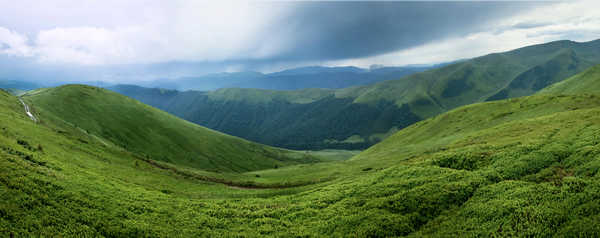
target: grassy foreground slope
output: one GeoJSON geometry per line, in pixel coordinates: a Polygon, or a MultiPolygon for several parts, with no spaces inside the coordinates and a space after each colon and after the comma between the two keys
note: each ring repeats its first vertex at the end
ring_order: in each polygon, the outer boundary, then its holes
{"type": "Polygon", "coordinates": [[[315,161],[315,159],[290,151],[265,146],[214,131],[183,120],[169,114],[108,90],[82,85],[68,85],[55,88],[42,89],[27,93],[24,99],[32,104],[42,119],[49,121],[53,124],[69,128],[75,127],[105,140],[149,159],[158,160],[205,170],[216,171],[234,171],[238,172],[270,168],[286,165],[315,161]]]}
{"type": "MultiPolygon", "coordinates": [[[[460,171],[483,181],[467,190],[450,192],[457,185],[440,184],[436,187],[442,193],[449,192],[443,200],[413,200],[418,204],[454,201],[454,206],[438,213],[414,235],[455,236],[471,235],[484,236],[495,235],[506,236],[598,236],[600,232],[598,228],[600,202],[600,97],[593,95],[581,96],[534,96],[463,107],[419,123],[403,130],[357,156],[354,160],[378,160],[382,158],[417,167],[429,167],[433,170],[446,168],[456,172],[460,171]]],[[[470,184],[470,179],[459,179],[458,184],[470,184]]],[[[429,193],[437,194],[433,188],[429,193]]],[[[400,205],[399,210],[407,209],[400,205]]]]}
{"type": "MultiPolygon", "coordinates": [[[[0,230],[2,234],[54,236],[214,236],[358,236],[362,237],[421,236],[445,237],[454,236],[573,236],[594,237],[600,235],[600,108],[600,95],[539,95],[466,106],[412,125],[348,161],[298,165],[239,174],[220,174],[228,179],[262,182],[296,182],[308,179],[330,178],[320,183],[284,189],[246,190],[203,181],[177,172],[183,168],[163,169],[135,158],[135,154],[93,139],[92,135],[76,130],[66,133],[43,124],[35,124],[26,117],[16,97],[0,92],[0,122],[2,129],[0,136],[0,230]]],[[[45,111],[37,116],[49,123],[45,111]]],[[[206,173],[198,170],[187,169],[190,174],[206,173]]]]}
{"type": "Polygon", "coordinates": [[[447,111],[460,106],[480,102],[531,95],[547,86],[560,81],[600,62],[600,40],[587,42],[559,41],[525,47],[507,52],[491,54],[410,75],[399,79],[385,81],[365,86],[333,90],[316,89],[291,91],[280,91],[249,89],[224,89],[208,92],[190,91],[184,92],[141,88],[133,86],[117,86],[110,89],[144,102],[195,123],[229,134],[266,144],[297,149],[342,148],[349,149],[364,149],[380,141],[398,130],[418,121],[447,111]]]}
{"type": "Polygon", "coordinates": [[[58,129],[48,121],[36,124],[27,117],[18,99],[4,91],[0,90],[0,175],[0,236],[77,236],[132,237],[145,235],[164,236],[203,234],[220,234],[211,226],[230,227],[235,221],[218,224],[216,219],[228,213],[222,198],[248,198],[286,194],[295,190],[271,190],[267,191],[230,189],[222,184],[207,182],[176,173],[174,169],[162,169],[117,146],[106,144],[87,133],[76,129],[68,130],[58,129]]]}

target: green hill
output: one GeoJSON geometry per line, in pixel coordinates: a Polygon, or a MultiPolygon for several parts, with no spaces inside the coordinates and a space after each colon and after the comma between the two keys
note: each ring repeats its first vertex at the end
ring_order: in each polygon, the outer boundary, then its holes
{"type": "MultiPolygon", "coordinates": [[[[161,128],[184,122],[138,102],[101,89],[83,86],[68,86],[31,92],[24,98],[42,123],[35,123],[27,117],[17,97],[0,90],[0,234],[7,236],[108,236],[116,237],[213,236],[267,236],[452,237],[461,236],[510,237],[598,237],[600,232],[600,93],[596,88],[594,68],[563,82],[563,84],[587,83],[585,94],[561,95],[548,93],[463,106],[411,125],[349,160],[306,164],[239,173],[216,173],[180,166],[180,160],[167,163],[145,159],[136,148],[150,147],[147,142],[121,131],[131,130],[155,138],[143,128],[161,128]],[[120,124],[126,122],[114,118],[125,118],[138,123],[120,124]],[[267,186],[274,189],[248,189],[267,186]]],[[[186,133],[203,133],[214,139],[216,133],[187,123],[186,133]]],[[[151,144],[162,149],[170,144],[151,144]]]]}
{"type": "Polygon", "coordinates": [[[406,106],[399,107],[390,101],[382,100],[373,105],[357,103],[353,103],[354,97],[339,97],[343,91],[316,89],[309,89],[294,91],[280,91],[232,88],[208,92],[189,91],[183,92],[171,90],[151,89],[128,85],[121,85],[110,89],[154,106],[185,119],[228,134],[233,134],[249,140],[285,148],[314,150],[328,148],[353,149],[362,149],[381,139],[392,127],[404,127],[421,119],[406,106]],[[354,135],[358,140],[347,143],[354,135]]]}
{"type": "Polygon", "coordinates": [[[600,92],[600,64],[590,68],[581,73],[567,79],[563,81],[550,86],[539,92],[541,94],[571,94],[592,93],[596,93],[600,92]]]}
{"type": "Polygon", "coordinates": [[[539,45],[530,46],[506,52],[492,54],[464,61],[444,67],[420,73],[398,80],[392,80],[376,84],[359,93],[356,102],[369,103],[375,102],[380,99],[390,100],[399,105],[407,104],[411,106],[413,112],[423,118],[438,114],[456,107],[482,101],[502,99],[530,95],[553,83],[560,81],[600,62],[600,40],[582,43],[567,41],[557,41],[539,45]]]}
{"type": "Polygon", "coordinates": [[[222,132],[262,143],[281,147],[299,149],[341,148],[352,149],[365,149],[400,129],[419,121],[463,105],[486,101],[531,95],[549,85],[558,82],[600,62],[600,40],[581,43],[569,41],[559,41],[525,47],[511,51],[483,56],[400,78],[365,86],[334,90],[312,89],[289,91],[280,91],[249,89],[225,89],[207,92],[191,91],[182,92],[171,90],[149,89],[123,85],[109,88],[115,91],[134,98],[190,121],[222,132]]]}
{"type": "MultiPolygon", "coordinates": [[[[108,102],[122,97],[91,87],[67,86],[25,97],[43,123],[34,123],[25,114],[17,98],[0,91],[0,146],[0,232],[6,236],[160,236],[336,236],[382,237],[399,236],[424,237],[487,236],[549,237],[554,236],[594,237],[600,235],[600,179],[600,96],[592,94],[578,95],[558,95],[544,94],[464,106],[412,125],[347,161],[305,164],[241,173],[212,173],[167,163],[151,162],[110,143],[105,144],[92,134],[51,119],[71,116],[48,111],[42,102],[72,90],[99,97],[108,102]],[[240,189],[251,183],[267,185],[288,185],[281,189],[240,189]]],[[[112,110],[99,104],[88,110],[102,110],[113,116],[112,110]]],[[[85,105],[87,99],[78,95],[78,102],[85,105]]],[[[130,106],[132,100],[117,100],[130,106]]]]}
{"type": "Polygon", "coordinates": [[[598,177],[599,160],[598,139],[600,116],[599,97],[593,96],[535,96],[463,107],[453,111],[416,124],[398,133],[360,155],[356,160],[367,160],[379,158],[395,159],[402,164],[412,164],[416,166],[433,166],[432,170],[443,168],[459,171],[485,181],[473,186],[473,178],[462,178],[454,185],[443,183],[417,194],[446,194],[446,198],[432,201],[425,197],[426,204],[438,204],[464,196],[444,211],[438,211],[414,236],[462,236],[467,234],[474,236],[561,236],[570,234],[576,236],[597,236],[600,232],[593,224],[600,218],[594,210],[599,208],[597,195],[600,189],[598,177]],[[461,186],[466,186],[458,191],[451,190],[461,186]]]}
{"type": "Polygon", "coordinates": [[[108,90],[82,85],[68,85],[55,88],[41,89],[29,92],[24,96],[24,100],[30,103],[35,109],[42,121],[46,121],[53,125],[61,125],[60,129],[76,127],[89,134],[147,158],[212,171],[245,171],[262,169],[307,162],[316,161],[316,159],[298,155],[294,152],[261,145],[208,129],[183,120],[164,112],[108,90]]]}

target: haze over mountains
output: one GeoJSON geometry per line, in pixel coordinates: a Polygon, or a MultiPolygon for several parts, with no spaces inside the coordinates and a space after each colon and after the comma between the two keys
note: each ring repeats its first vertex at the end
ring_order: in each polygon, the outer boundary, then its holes
{"type": "Polygon", "coordinates": [[[294,68],[272,73],[247,72],[225,73],[212,74],[196,77],[187,77],[168,80],[158,80],[141,84],[142,86],[181,90],[198,90],[203,91],[214,90],[222,88],[250,88],[280,90],[291,90],[311,88],[315,88],[336,89],[369,84],[381,81],[388,80],[397,79],[406,75],[442,66],[443,64],[428,66],[417,66],[389,67],[381,66],[364,69],[350,66],[344,67],[330,67],[314,66],[294,68]]]}
{"type": "Polygon", "coordinates": [[[124,85],[109,87],[110,89],[166,111],[192,122],[233,135],[270,145],[296,149],[315,149],[332,148],[363,149],[376,143],[400,129],[421,120],[463,105],[479,102],[530,95],[551,84],[558,82],[600,62],[600,40],[587,42],[559,41],[530,46],[503,53],[496,53],[452,64],[399,78],[363,86],[335,90],[313,89],[290,91],[276,91],[233,88],[206,92],[151,89],[124,85]]]}
{"type": "MultiPolygon", "coordinates": [[[[154,76],[141,73],[139,77],[146,77],[144,81],[138,81],[125,77],[124,81],[130,81],[140,86],[182,90],[198,90],[205,91],[223,88],[250,88],[284,90],[289,90],[309,88],[320,88],[335,89],[369,84],[381,81],[395,79],[414,73],[442,66],[448,63],[427,66],[406,66],[400,67],[374,66],[369,69],[365,69],[351,66],[345,67],[332,67],[312,66],[289,69],[272,73],[264,73],[249,71],[229,73],[225,72],[208,74],[192,77],[184,77],[169,79],[164,78],[152,80],[154,76]]],[[[116,84],[100,80],[102,78],[89,77],[85,75],[97,75],[101,70],[91,70],[79,73],[74,76],[49,71],[47,75],[55,75],[43,83],[38,82],[37,76],[24,79],[22,75],[12,79],[10,74],[5,76],[5,80],[0,78],[0,88],[24,90],[30,90],[38,88],[80,83],[103,87],[113,86],[116,84]]],[[[128,70],[126,66],[123,70],[128,70]]]]}

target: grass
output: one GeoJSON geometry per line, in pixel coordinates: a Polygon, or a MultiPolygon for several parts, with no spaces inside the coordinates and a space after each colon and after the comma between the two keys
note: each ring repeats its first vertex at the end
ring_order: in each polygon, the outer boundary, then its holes
{"type": "Polygon", "coordinates": [[[293,164],[313,162],[319,161],[309,156],[294,156],[295,151],[283,150],[254,143],[205,128],[183,120],[134,100],[110,91],[94,87],[79,85],[68,85],[55,88],[36,90],[25,95],[24,99],[34,105],[38,114],[52,125],[61,125],[56,128],[66,130],[75,127],[86,133],[103,139],[137,154],[142,157],[217,172],[240,172],[278,167],[293,164]]]}
{"type": "Polygon", "coordinates": [[[590,68],[581,73],[574,76],[563,81],[550,86],[541,91],[540,93],[549,94],[572,94],[591,93],[600,92],[600,83],[597,82],[600,80],[600,65],[595,66],[590,68]]]}
{"type": "Polygon", "coordinates": [[[113,236],[120,237],[143,236],[161,237],[168,236],[264,236],[453,237],[457,236],[530,237],[593,237],[600,236],[600,135],[600,96],[595,94],[563,95],[544,94],[464,106],[405,128],[378,144],[347,160],[333,159],[327,162],[292,165],[273,169],[235,173],[230,172],[216,173],[169,163],[140,159],[138,154],[113,143],[105,144],[81,130],[66,130],[67,125],[47,119],[48,112],[38,111],[35,100],[28,98],[36,114],[46,124],[36,124],[27,118],[16,97],[0,92],[0,146],[0,234],[22,236],[113,236]],[[221,179],[233,183],[251,183],[274,186],[270,189],[243,189],[205,180],[202,176],[221,179]],[[306,185],[293,188],[275,185],[306,185]]]}

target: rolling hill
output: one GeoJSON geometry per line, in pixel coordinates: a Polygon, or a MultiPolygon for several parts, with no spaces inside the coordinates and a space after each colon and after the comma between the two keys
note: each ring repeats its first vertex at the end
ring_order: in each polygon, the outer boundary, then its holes
{"type": "MultiPolygon", "coordinates": [[[[213,129],[245,138],[249,140],[280,147],[296,149],[322,149],[326,148],[357,149],[364,148],[374,142],[355,136],[359,140],[348,143],[343,141],[354,135],[371,135],[373,128],[377,132],[386,133],[392,125],[400,127],[406,126],[419,120],[407,107],[398,107],[391,102],[382,100],[377,105],[359,104],[352,103],[353,98],[341,98],[336,96],[337,92],[332,90],[312,89],[289,91],[255,90],[239,89],[235,88],[206,92],[191,91],[181,92],[172,90],[150,89],[127,85],[119,85],[110,89],[149,104],[185,119],[213,129]]],[[[377,135],[373,135],[371,140],[377,140],[377,135]]]]}
{"type": "Polygon", "coordinates": [[[539,92],[541,94],[572,94],[595,93],[600,92],[600,65],[596,65],[588,69],[583,72],[565,80],[561,82],[552,85],[544,89],[539,92]]]}
{"type": "MultiPolygon", "coordinates": [[[[374,160],[384,158],[409,166],[426,167],[427,172],[438,170],[465,173],[460,176],[452,176],[457,183],[444,183],[426,182],[419,189],[399,194],[403,199],[389,202],[382,206],[399,211],[412,211],[414,206],[405,200],[420,201],[416,204],[433,204],[432,208],[418,209],[423,205],[416,205],[416,210],[433,216],[413,236],[430,236],[441,237],[470,235],[468,236],[597,236],[600,230],[590,227],[599,217],[594,211],[599,208],[597,204],[600,185],[598,178],[599,159],[598,140],[600,112],[599,97],[595,95],[574,96],[546,95],[505,100],[462,107],[416,124],[405,129],[360,154],[355,160],[374,160]],[[440,205],[449,200],[454,201],[454,205],[440,205]]],[[[412,180],[427,179],[422,172],[406,172],[412,180]]]]}
{"type": "Polygon", "coordinates": [[[183,120],[137,101],[107,90],[89,86],[79,85],[67,85],[54,88],[48,88],[31,91],[23,96],[24,100],[33,105],[41,119],[55,125],[63,125],[59,128],[76,128],[109,142],[146,158],[212,171],[245,171],[262,169],[311,161],[303,155],[295,156],[296,152],[278,149],[254,143],[205,128],[183,120]]]}
{"type": "MultiPolygon", "coordinates": [[[[472,236],[513,237],[595,237],[600,235],[600,176],[600,91],[571,95],[542,93],[531,96],[467,105],[413,124],[347,161],[304,164],[240,173],[213,173],[169,163],[140,159],[136,152],[95,139],[93,135],[59,120],[71,116],[39,109],[45,92],[25,97],[42,123],[35,123],[26,116],[17,97],[0,91],[0,176],[0,233],[7,236],[107,236],[120,237],[143,236],[278,236],[441,237],[472,236]],[[277,189],[244,189],[243,181],[259,184],[286,185],[277,189]],[[217,182],[205,180],[206,176],[222,179],[217,182]]],[[[55,90],[82,91],[108,102],[122,97],[96,88],[70,86],[55,90]]],[[[596,74],[583,73],[566,81],[599,82],[596,74]]],[[[99,105],[106,114],[116,116],[110,109],[99,105]]],[[[85,105],[86,98],[76,98],[85,105]]]]}
{"type": "Polygon", "coordinates": [[[283,91],[232,88],[206,92],[150,89],[124,85],[108,88],[126,95],[195,123],[229,134],[270,145],[296,149],[343,148],[350,149],[365,149],[400,129],[419,121],[463,105],[480,102],[530,95],[549,85],[558,82],[600,62],[600,40],[587,42],[559,41],[525,47],[508,52],[491,54],[400,78],[367,85],[334,90],[314,89],[283,91]]]}

